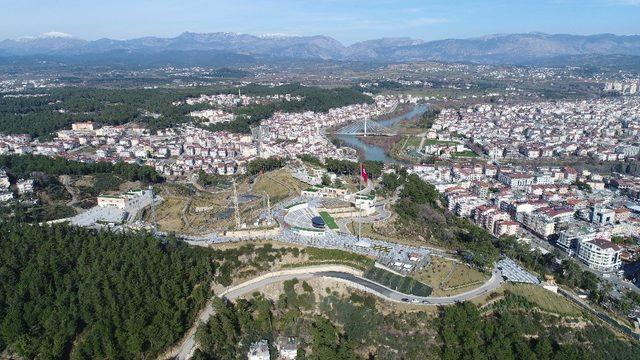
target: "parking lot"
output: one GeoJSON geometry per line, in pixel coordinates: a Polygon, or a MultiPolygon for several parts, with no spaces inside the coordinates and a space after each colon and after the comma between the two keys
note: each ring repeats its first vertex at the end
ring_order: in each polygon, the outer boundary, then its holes
{"type": "Polygon", "coordinates": [[[100,207],[96,206],[82,213],[70,218],[70,223],[74,225],[86,227],[94,226],[99,223],[108,223],[119,224],[123,222],[128,216],[127,212],[121,209],[113,207],[100,207]]]}
{"type": "Polygon", "coordinates": [[[497,264],[502,273],[502,275],[506,280],[514,282],[522,283],[539,284],[540,282],[538,278],[518,265],[513,260],[508,258],[505,258],[500,260],[497,264]]]}

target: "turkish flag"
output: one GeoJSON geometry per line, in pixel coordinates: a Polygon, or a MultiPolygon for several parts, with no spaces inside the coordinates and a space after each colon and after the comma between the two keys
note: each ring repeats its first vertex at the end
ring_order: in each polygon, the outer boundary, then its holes
{"type": "Polygon", "coordinates": [[[365,168],[363,164],[361,164],[361,176],[365,183],[368,183],[368,180],[369,178],[365,168]]]}

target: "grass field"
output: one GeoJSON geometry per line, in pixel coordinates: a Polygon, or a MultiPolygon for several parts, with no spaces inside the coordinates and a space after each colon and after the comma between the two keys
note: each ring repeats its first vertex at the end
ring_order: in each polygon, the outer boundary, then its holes
{"type": "Polygon", "coordinates": [[[337,229],[339,228],[334,219],[328,212],[324,211],[320,211],[319,213],[322,218],[327,226],[330,228],[328,229],[337,229]]]}
{"type": "MultiPolygon", "coordinates": [[[[373,227],[372,223],[363,223],[361,226],[361,232],[362,236],[367,237],[374,239],[384,240],[391,241],[399,242],[392,238],[386,236],[377,232],[373,227]]],[[[359,229],[358,222],[351,222],[346,226],[352,234],[357,234],[359,229]]]]}
{"type": "MultiPolygon", "coordinates": [[[[157,221],[161,230],[190,234],[200,234],[218,230],[234,228],[233,217],[223,215],[232,208],[232,192],[231,188],[219,191],[203,191],[185,185],[166,183],[156,186],[156,192],[165,200],[157,209],[157,221]]],[[[249,202],[240,204],[240,211],[242,223],[252,224],[264,207],[263,199],[265,194],[269,194],[272,205],[292,195],[297,195],[305,185],[296,179],[284,168],[258,177],[252,188],[247,180],[238,183],[238,194],[249,194],[257,196],[249,202]]],[[[146,211],[144,219],[150,222],[150,212],[146,211]]]]}
{"type": "MultiPolygon", "coordinates": [[[[447,282],[443,284],[445,288],[454,288],[467,285],[486,281],[489,277],[479,271],[464,264],[457,264],[454,271],[452,275],[447,282]]],[[[466,291],[470,289],[465,289],[466,291]]]]}
{"type": "Polygon", "coordinates": [[[506,285],[506,290],[521,296],[534,303],[543,310],[559,314],[576,316],[581,314],[581,309],[560,295],[551,292],[539,286],[528,284],[520,284],[510,283],[506,285]]]}
{"type": "Polygon", "coordinates": [[[264,174],[258,177],[253,188],[252,193],[257,196],[261,196],[265,194],[269,195],[272,204],[274,204],[287,198],[287,197],[299,194],[303,188],[309,187],[296,179],[285,169],[281,169],[264,174]]]}
{"type": "Polygon", "coordinates": [[[412,275],[415,279],[424,283],[432,287],[434,296],[446,295],[448,294],[439,287],[442,281],[453,267],[453,262],[436,257],[432,257],[432,263],[425,268],[419,271],[412,273],[412,275]]]}
{"type": "Polygon", "coordinates": [[[456,264],[452,261],[433,256],[430,265],[420,271],[412,273],[412,277],[432,287],[434,296],[449,296],[465,292],[479,286],[479,282],[484,282],[488,277],[476,270],[462,264],[456,264]]]}
{"type": "Polygon", "coordinates": [[[374,260],[365,256],[344,251],[335,249],[325,249],[309,247],[304,250],[305,254],[308,255],[308,261],[302,265],[325,264],[341,264],[350,266],[361,270],[365,270],[374,266],[374,260]]]}

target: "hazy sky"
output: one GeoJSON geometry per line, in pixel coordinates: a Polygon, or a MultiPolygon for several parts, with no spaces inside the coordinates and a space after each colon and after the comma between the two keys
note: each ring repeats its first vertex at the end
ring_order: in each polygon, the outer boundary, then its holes
{"type": "Polygon", "coordinates": [[[640,0],[488,0],[484,1],[458,0],[437,1],[417,0],[208,0],[0,0],[0,39],[32,36],[54,31],[67,33],[90,40],[106,37],[121,39],[145,36],[175,36],[185,31],[200,32],[228,31],[254,34],[329,35],[347,44],[366,39],[395,36],[406,36],[428,40],[456,37],[470,37],[496,33],[533,32],[584,34],[604,33],[627,34],[640,34],[640,0]]]}

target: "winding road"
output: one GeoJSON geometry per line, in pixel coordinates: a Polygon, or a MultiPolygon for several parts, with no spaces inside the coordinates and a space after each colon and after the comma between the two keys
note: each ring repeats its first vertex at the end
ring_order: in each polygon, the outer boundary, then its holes
{"type": "MultiPolygon", "coordinates": [[[[268,285],[294,279],[305,280],[320,277],[330,278],[343,282],[352,287],[370,293],[387,301],[411,303],[416,305],[431,306],[446,305],[466,301],[490,292],[498,288],[503,280],[499,269],[494,269],[492,276],[489,280],[479,287],[464,293],[447,297],[423,297],[404,294],[391,289],[367,279],[362,276],[362,272],[345,266],[325,265],[327,266],[314,266],[278,271],[263,275],[227,289],[217,296],[230,300],[234,300],[245,295],[250,294],[268,285]]],[[[199,315],[192,327],[188,332],[182,342],[165,357],[183,360],[189,359],[193,354],[196,348],[195,334],[198,324],[206,321],[214,312],[211,300],[199,315]]]]}

